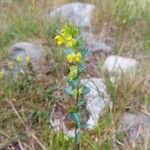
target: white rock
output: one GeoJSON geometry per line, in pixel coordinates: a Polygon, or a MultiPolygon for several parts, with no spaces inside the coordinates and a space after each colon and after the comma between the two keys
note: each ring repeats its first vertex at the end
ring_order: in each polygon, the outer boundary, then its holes
{"type": "Polygon", "coordinates": [[[43,58],[44,52],[44,51],[41,46],[37,45],[33,43],[25,42],[20,42],[15,44],[14,44],[11,49],[10,52],[9,56],[10,56],[11,59],[16,60],[18,56],[22,58],[22,63],[23,65],[26,64],[26,56],[29,56],[31,58],[31,62],[34,70],[35,69],[36,70],[39,66],[39,64],[43,58]]]}
{"type": "Polygon", "coordinates": [[[91,128],[90,129],[95,127],[98,121],[100,116],[103,114],[104,110],[106,107],[106,106],[110,105],[110,99],[107,93],[107,89],[106,86],[102,80],[103,79],[94,78],[90,78],[92,79],[85,79],[81,80],[81,82],[82,84],[88,86],[86,87],[90,88],[90,93],[87,94],[85,98],[87,99],[87,102],[86,107],[89,114],[89,118],[87,122],[87,128],[91,128]]]}
{"type": "Polygon", "coordinates": [[[58,8],[50,13],[49,17],[50,19],[58,16],[61,18],[59,19],[70,21],[75,23],[76,25],[84,27],[90,27],[91,23],[91,19],[93,8],[94,10],[94,5],[85,3],[73,2],[75,3],[72,3],[66,4],[58,8]]]}
{"type": "Polygon", "coordinates": [[[107,58],[104,65],[104,69],[108,71],[110,73],[115,73],[120,74],[128,72],[133,73],[136,71],[138,63],[135,59],[129,58],[118,56],[113,55],[108,57],[107,58]]]}

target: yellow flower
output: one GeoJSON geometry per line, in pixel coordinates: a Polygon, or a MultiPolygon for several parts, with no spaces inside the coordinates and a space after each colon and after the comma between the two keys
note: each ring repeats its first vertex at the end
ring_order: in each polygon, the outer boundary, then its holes
{"type": "Polygon", "coordinates": [[[64,42],[64,40],[62,36],[59,35],[55,37],[55,40],[57,40],[57,44],[60,45],[62,45],[64,42]]]}
{"type": "Polygon", "coordinates": [[[75,61],[75,62],[79,62],[82,58],[82,56],[80,52],[79,51],[76,55],[73,53],[72,53],[67,56],[67,60],[71,63],[75,61]]]}
{"type": "Polygon", "coordinates": [[[67,39],[67,43],[68,47],[73,47],[75,45],[76,41],[76,40],[73,39],[72,36],[69,36],[67,39]]]}
{"type": "Polygon", "coordinates": [[[75,58],[76,62],[79,62],[82,58],[82,56],[80,52],[78,52],[75,58]]]}
{"type": "Polygon", "coordinates": [[[4,71],[0,71],[0,79],[3,79],[5,74],[4,71]]]}
{"type": "Polygon", "coordinates": [[[73,62],[75,57],[76,57],[76,55],[72,53],[73,54],[69,54],[67,57],[67,59],[71,64],[73,62]]]}

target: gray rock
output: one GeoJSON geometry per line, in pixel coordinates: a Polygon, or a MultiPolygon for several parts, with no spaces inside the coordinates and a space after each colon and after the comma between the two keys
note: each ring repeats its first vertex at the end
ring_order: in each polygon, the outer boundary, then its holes
{"type": "Polygon", "coordinates": [[[94,8],[94,5],[85,3],[73,2],[75,3],[72,3],[66,4],[62,6],[51,12],[50,11],[49,18],[51,19],[55,17],[60,17],[60,19],[70,21],[74,23],[79,26],[86,27],[90,27],[91,25],[91,18],[92,12],[94,8]]]}
{"type": "Polygon", "coordinates": [[[92,129],[93,128],[97,125],[99,118],[104,112],[105,107],[111,104],[110,102],[111,102],[108,93],[107,95],[107,90],[106,86],[102,80],[103,79],[94,78],[90,78],[92,79],[85,79],[81,80],[81,83],[84,85],[86,85],[86,87],[90,88],[90,93],[88,93],[85,97],[87,100],[86,108],[89,114],[89,118],[87,122],[88,128],[92,129]]]}
{"type": "Polygon", "coordinates": [[[138,146],[143,146],[140,148],[147,149],[149,144],[150,147],[150,116],[140,113],[135,114],[133,113],[128,112],[124,114],[120,122],[120,126],[117,132],[125,132],[126,134],[126,138],[123,144],[123,147],[125,147],[127,146],[131,148],[135,148],[138,144],[138,146]]]}
{"type": "Polygon", "coordinates": [[[38,69],[39,68],[39,64],[43,58],[44,54],[44,51],[41,46],[38,45],[33,43],[25,42],[20,42],[15,44],[14,44],[11,49],[10,52],[9,56],[10,56],[11,59],[16,60],[18,56],[22,58],[22,65],[25,65],[26,63],[26,57],[29,56],[31,60],[31,64],[32,64],[34,70],[38,69]]]}
{"type": "Polygon", "coordinates": [[[84,32],[83,31],[82,36],[85,40],[87,47],[90,51],[90,52],[95,53],[102,53],[102,52],[106,54],[108,54],[112,53],[112,47],[104,42],[100,37],[99,35],[95,35],[89,32],[84,32]]]}
{"type": "MultiPolygon", "coordinates": [[[[86,103],[86,108],[89,116],[86,122],[88,130],[89,129],[93,129],[97,124],[100,117],[104,113],[104,109],[108,106],[110,106],[111,102],[108,93],[107,95],[107,91],[106,86],[102,80],[102,79],[95,78],[91,78],[89,79],[82,79],[81,82],[82,84],[88,86],[86,87],[90,88],[90,93],[87,94],[85,98],[86,98],[87,102],[86,103]]],[[[50,122],[53,128],[57,131],[63,130],[66,135],[70,137],[75,137],[74,130],[69,130],[65,125],[66,117],[67,115],[63,112],[67,112],[62,108],[62,106],[57,107],[55,104],[54,107],[50,116],[50,122]]]]}
{"type": "Polygon", "coordinates": [[[129,58],[118,56],[113,55],[108,57],[107,58],[104,64],[104,69],[110,73],[120,74],[125,73],[135,73],[136,69],[137,69],[138,63],[135,59],[129,58]]]}

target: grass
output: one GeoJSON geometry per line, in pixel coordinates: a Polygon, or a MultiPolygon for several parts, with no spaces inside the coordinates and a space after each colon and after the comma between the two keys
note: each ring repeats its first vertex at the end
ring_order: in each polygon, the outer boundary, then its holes
{"type": "MultiPolygon", "coordinates": [[[[18,80],[13,79],[12,76],[7,76],[5,81],[0,81],[0,147],[17,138],[29,149],[42,150],[40,149],[57,150],[68,150],[73,149],[73,140],[67,138],[63,133],[57,134],[50,128],[49,119],[49,114],[53,104],[57,101],[66,101],[66,97],[63,93],[63,78],[68,70],[62,68],[68,68],[65,64],[63,56],[60,49],[56,48],[53,39],[59,26],[59,21],[56,19],[51,22],[46,19],[45,13],[60,5],[71,1],[69,0],[40,1],[35,2],[34,0],[13,0],[11,1],[4,1],[0,2],[0,63],[1,68],[8,63],[8,51],[12,44],[19,41],[35,41],[42,44],[46,51],[48,63],[52,60],[53,64],[50,69],[50,74],[35,74],[31,71],[27,70],[26,75],[21,75],[18,80]]],[[[104,36],[111,36],[115,38],[115,45],[113,50],[114,54],[117,54],[129,57],[135,57],[141,62],[136,77],[132,80],[127,77],[123,77],[116,85],[111,84],[109,77],[102,69],[101,65],[97,65],[97,72],[99,72],[99,76],[105,78],[109,93],[114,105],[112,110],[108,109],[95,129],[91,131],[84,132],[82,139],[82,148],[88,150],[112,150],[115,135],[115,131],[122,114],[128,109],[131,111],[138,111],[143,104],[150,105],[150,94],[148,90],[149,84],[146,84],[145,77],[150,75],[150,69],[147,68],[150,64],[150,58],[149,60],[150,50],[149,24],[150,18],[149,14],[148,0],[138,0],[134,1],[116,0],[105,1],[99,0],[81,0],[81,2],[88,2],[96,4],[98,8],[94,15],[97,19],[93,20],[93,33],[102,32],[104,36]],[[147,59],[143,57],[147,55],[147,59]]],[[[116,137],[122,143],[124,139],[124,133],[119,133],[116,137]]],[[[103,64],[103,59],[98,59],[99,64],[103,64]]],[[[150,112],[150,108],[148,107],[145,111],[150,112]]]]}

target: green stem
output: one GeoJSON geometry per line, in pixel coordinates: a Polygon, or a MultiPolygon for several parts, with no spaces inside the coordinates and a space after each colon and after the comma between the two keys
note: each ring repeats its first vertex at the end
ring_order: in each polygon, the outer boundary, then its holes
{"type": "MultiPolygon", "coordinates": [[[[81,132],[79,131],[78,131],[78,127],[76,124],[75,134],[76,146],[76,150],[80,150],[80,143],[81,142],[77,143],[77,138],[78,132],[81,132]]],[[[77,86],[77,90],[76,103],[76,113],[79,113],[78,103],[79,97],[79,93],[78,92],[80,83],[78,82],[77,86]]],[[[78,76],[80,79],[79,72],[79,64],[78,67],[78,76]]]]}

